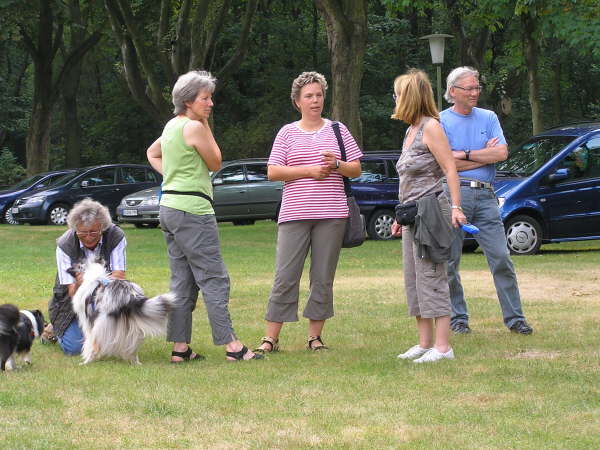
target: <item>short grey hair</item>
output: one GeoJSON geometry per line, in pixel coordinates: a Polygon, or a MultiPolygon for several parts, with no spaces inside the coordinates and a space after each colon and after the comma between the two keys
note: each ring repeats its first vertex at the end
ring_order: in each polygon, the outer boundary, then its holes
{"type": "Polygon", "coordinates": [[[172,92],[172,102],[174,106],[173,114],[178,115],[184,113],[187,109],[186,103],[193,102],[201,91],[206,91],[213,93],[216,86],[216,78],[212,76],[210,72],[204,71],[191,71],[180,76],[174,86],[172,92]]]}
{"type": "Polygon", "coordinates": [[[479,72],[472,67],[467,66],[464,66],[453,69],[447,77],[446,85],[446,89],[444,97],[448,103],[455,103],[454,99],[450,94],[450,89],[455,86],[460,79],[466,76],[474,76],[479,82],[479,72]]]}
{"type": "Polygon", "coordinates": [[[67,217],[67,223],[69,227],[75,231],[77,226],[82,225],[92,225],[97,222],[101,223],[102,231],[106,231],[112,224],[112,220],[108,208],[100,203],[89,198],[85,198],[73,206],[67,217]]]}
{"type": "Polygon", "coordinates": [[[300,110],[299,109],[296,102],[300,94],[301,89],[306,85],[314,83],[318,83],[321,87],[324,97],[328,86],[325,77],[321,74],[317,72],[312,71],[310,72],[303,72],[293,81],[291,91],[291,100],[293,105],[296,110],[300,110]]]}

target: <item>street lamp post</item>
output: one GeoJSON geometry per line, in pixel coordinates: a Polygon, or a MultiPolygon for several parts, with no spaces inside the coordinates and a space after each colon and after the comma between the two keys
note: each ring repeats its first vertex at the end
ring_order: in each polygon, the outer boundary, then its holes
{"type": "Polygon", "coordinates": [[[433,64],[436,65],[437,71],[437,96],[438,110],[441,111],[442,107],[442,98],[441,75],[441,66],[443,63],[444,59],[445,39],[454,37],[452,35],[444,34],[432,34],[419,38],[422,39],[427,39],[429,42],[431,55],[433,64]]]}

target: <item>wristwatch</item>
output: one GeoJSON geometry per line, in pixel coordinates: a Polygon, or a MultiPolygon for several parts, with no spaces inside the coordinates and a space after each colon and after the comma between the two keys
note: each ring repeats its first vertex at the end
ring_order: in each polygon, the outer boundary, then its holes
{"type": "Polygon", "coordinates": [[[465,150],[464,149],[465,156],[465,158],[468,162],[470,159],[470,154],[471,150],[467,150],[469,149],[465,150]]]}
{"type": "Polygon", "coordinates": [[[339,159],[336,159],[335,164],[335,168],[338,169],[339,169],[340,165],[340,163],[339,159]]]}

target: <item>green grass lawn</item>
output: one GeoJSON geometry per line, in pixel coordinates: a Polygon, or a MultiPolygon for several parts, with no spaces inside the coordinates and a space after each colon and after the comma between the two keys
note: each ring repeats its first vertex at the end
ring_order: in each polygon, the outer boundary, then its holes
{"type": "MultiPolygon", "coordinates": [[[[520,283],[525,314],[535,331],[531,337],[512,334],[503,327],[499,306],[485,260],[480,251],[463,256],[462,277],[470,308],[472,334],[452,338],[457,360],[422,366],[395,359],[397,354],[416,343],[414,320],[406,316],[401,263],[401,242],[367,242],[357,249],[343,249],[335,283],[336,316],[327,323],[323,336],[331,351],[316,353],[304,351],[307,321],[285,325],[281,338],[282,351],[261,362],[227,363],[223,349],[212,345],[204,308],[200,300],[194,319],[193,348],[207,356],[207,361],[175,366],[169,364],[170,346],[162,339],[147,339],[139,352],[143,366],[132,366],[120,360],[107,360],[80,367],[79,358],[63,356],[58,346],[34,343],[33,365],[0,375],[0,448],[331,448],[600,448],[600,241],[543,246],[541,255],[514,258],[520,283]]],[[[253,226],[220,225],[223,253],[232,281],[230,308],[237,334],[253,348],[264,333],[264,312],[273,277],[276,227],[272,222],[260,222],[253,226]]],[[[0,225],[0,304],[11,302],[25,309],[40,308],[46,313],[55,274],[54,241],[65,229],[60,227],[0,225]]],[[[128,241],[128,276],[152,295],[168,290],[169,274],[165,246],[160,230],[125,228],[128,241]]],[[[301,309],[306,299],[307,276],[303,280],[301,309]]]]}

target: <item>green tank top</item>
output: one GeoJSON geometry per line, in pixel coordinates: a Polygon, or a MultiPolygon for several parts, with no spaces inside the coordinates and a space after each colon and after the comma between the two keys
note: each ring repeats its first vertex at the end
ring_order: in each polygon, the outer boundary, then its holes
{"type": "MultiPolygon", "coordinates": [[[[186,117],[176,117],[167,123],[161,136],[161,143],[163,174],[162,190],[202,192],[212,198],[213,196],[211,180],[209,171],[204,161],[194,147],[187,145],[184,140],[183,129],[190,119],[186,117]]],[[[160,205],[199,215],[215,214],[209,201],[199,196],[170,194],[162,194],[160,205]]]]}

